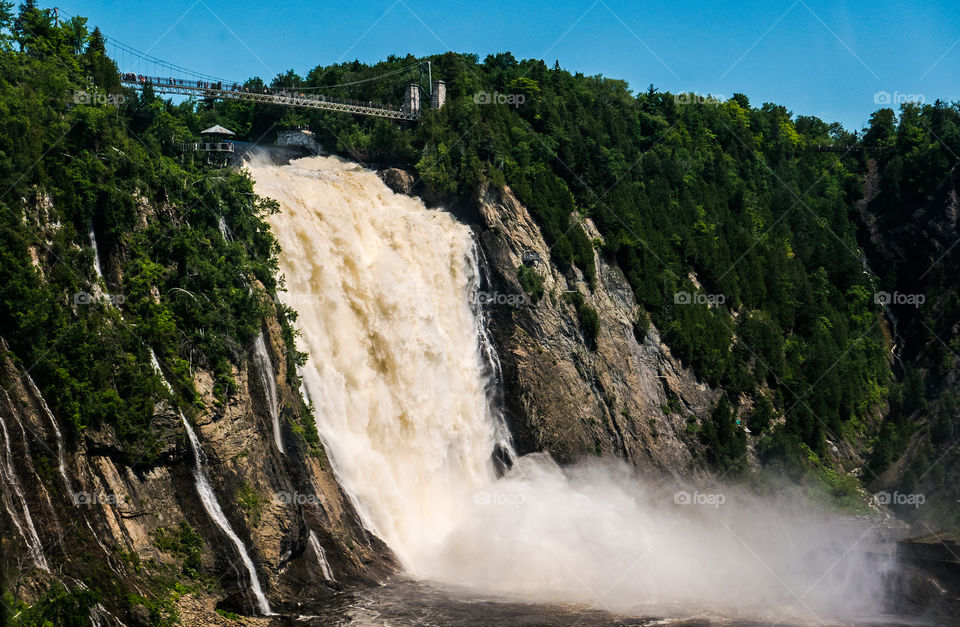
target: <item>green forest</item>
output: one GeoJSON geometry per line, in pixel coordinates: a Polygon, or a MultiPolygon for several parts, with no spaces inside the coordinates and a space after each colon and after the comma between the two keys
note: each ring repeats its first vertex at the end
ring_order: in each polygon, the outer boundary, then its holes
{"type": "Polygon", "coordinates": [[[123,443],[129,464],[150,464],[158,450],[152,419],[155,403],[169,394],[150,366],[149,350],[154,350],[176,388],[177,402],[186,411],[201,399],[190,376],[191,366],[205,366],[218,375],[213,394],[221,400],[232,391],[231,363],[238,364],[244,348],[260,330],[260,319],[275,307],[267,294],[276,290],[276,245],[263,218],[275,205],[254,195],[250,179],[237,171],[183,162],[164,149],[163,140],[184,116],[160,100],[126,94],[123,107],[74,104],[77,91],[119,94],[119,79],[98,31],[89,32],[82,17],[55,25],[50,14],[26,3],[14,17],[10,2],[0,2],[0,42],[0,230],[0,326],[14,358],[32,375],[73,442],[86,428],[110,424],[123,443]],[[98,283],[88,231],[95,231],[107,280],[98,283]],[[113,254],[122,255],[125,271],[120,279],[107,271],[113,254]],[[219,217],[230,223],[234,241],[227,242],[218,229],[219,217]],[[140,225],[140,210],[149,205],[152,219],[140,225]],[[53,269],[41,276],[38,267],[53,269]]]}
{"type": "MultiPolygon", "coordinates": [[[[875,202],[892,214],[924,199],[952,173],[953,153],[960,150],[960,107],[940,102],[877,111],[863,133],[737,94],[727,100],[630,88],[624,81],[572,73],[538,60],[518,60],[508,52],[487,57],[450,53],[431,57],[433,76],[446,81],[448,102],[415,124],[242,102],[186,101],[177,103],[122,87],[101,35],[80,17],[55,24],[52,14],[27,1],[16,13],[10,2],[0,2],[0,175],[3,237],[0,241],[0,318],[13,354],[27,366],[74,438],[88,426],[109,423],[129,445],[130,460],[149,460],[154,453],[150,419],[155,399],[167,393],[146,364],[152,347],[176,382],[181,405],[201,402],[188,374],[197,359],[218,374],[216,396],[231,392],[230,369],[274,305],[277,247],[263,218],[275,205],[253,194],[251,181],[243,172],[184,159],[175,146],[217,122],[247,141],[268,141],[281,128],[309,127],[328,150],[376,166],[393,165],[415,170],[428,195],[468,202],[482,182],[511,188],[536,217],[551,248],[551,261],[563,271],[576,267],[588,283],[595,282],[594,251],[623,270],[643,311],[638,330],[652,320],[673,352],[724,395],[709,421],[697,429],[711,467],[743,472],[746,436],[733,417],[740,406],[751,407],[747,421],[763,462],[801,472],[824,467],[829,442],[847,441],[871,453],[870,472],[880,473],[903,452],[914,430],[910,417],[922,404],[928,371],[945,373],[954,367],[955,350],[927,356],[923,366],[897,373],[891,363],[877,291],[903,287],[904,277],[866,273],[857,210],[871,162],[879,169],[883,192],[875,202]],[[105,282],[124,297],[120,305],[98,297],[89,305],[74,298],[96,281],[87,231],[94,228],[106,266],[122,250],[126,270],[120,283],[105,282]],[[77,104],[77,90],[121,99],[77,104]],[[510,104],[485,104],[479,93],[511,95],[510,104]],[[52,274],[39,277],[33,254],[45,255],[52,274]],[[591,241],[581,224],[592,219],[603,238],[591,241]],[[138,225],[138,204],[151,206],[153,220],[138,225]],[[234,241],[226,241],[217,228],[221,217],[232,226],[234,241]]],[[[385,103],[402,102],[403,86],[417,75],[398,72],[391,81],[362,81],[412,65],[420,59],[396,56],[374,65],[351,62],[246,81],[247,87],[308,88],[353,83],[329,95],[385,103]]],[[[957,296],[930,325],[956,344],[957,296]]],[[[575,303],[588,335],[597,336],[597,322],[586,304],[575,303]]],[[[945,271],[931,278],[931,289],[948,287],[945,271]]],[[[520,276],[537,299],[536,277],[520,276]]]]}

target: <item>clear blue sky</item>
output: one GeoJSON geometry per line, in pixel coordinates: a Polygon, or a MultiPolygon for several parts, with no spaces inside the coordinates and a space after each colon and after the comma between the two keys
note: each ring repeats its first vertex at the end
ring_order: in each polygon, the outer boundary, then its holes
{"type": "Polygon", "coordinates": [[[183,0],[140,2],[113,0],[41,0],[41,6],[59,6],[70,14],[85,15],[111,37],[179,65],[229,79],[242,79],[255,75],[268,79],[291,68],[302,75],[316,65],[356,59],[371,63],[392,54],[421,56],[451,50],[480,55],[510,50],[517,58],[542,58],[551,66],[556,59],[568,70],[625,79],[636,92],[652,84],[665,91],[693,91],[727,96],[743,91],[754,104],[770,101],[786,106],[796,114],[816,115],[854,130],[862,127],[876,108],[876,93],[922,95],[927,102],[960,100],[960,0],[765,0],[755,1],[733,0],[540,0],[427,2],[422,0],[345,1],[183,0]]]}

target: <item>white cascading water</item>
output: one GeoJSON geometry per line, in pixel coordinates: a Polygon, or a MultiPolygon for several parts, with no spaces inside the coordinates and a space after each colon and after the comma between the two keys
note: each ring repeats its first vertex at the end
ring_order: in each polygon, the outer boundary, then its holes
{"type": "MultiPolygon", "coordinates": [[[[243,542],[235,532],[223,511],[211,486],[204,467],[204,455],[199,441],[191,425],[182,412],[178,413],[187,432],[189,442],[194,458],[195,463],[193,471],[197,491],[204,509],[214,522],[232,542],[240,557],[249,577],[250,590],[254,597],[260,612],[265,615],[272,614],[269,602],[264,593],[253,562],[249,555],[243,542]]],[[[150,353],[152,366],[159,375],[167,389],[172,392],[172,388],[164,375],[152,347],[150,353]]]]}
{"type": "MultiPolygon", "coordinates": [[[[62,549],[64,535],[58,519],[51,495],[44,482],[40,481],[37,486],[38,490],[47,504],[51,515],[47,522],[54,528],[57,543],[62,549]]],[[[22,441],[27,444],[30,439],[20,411],[15,411],[13,415],[20,429],[22,441]]],[[[25,451],[27,459],[21,460],[20,465],[26,467],[28,473],[36,474],[37,470],[32,458],[29,445],[27,445],[25,451]]],[[[30,435],[40,440],[43,447],[50,450],[36,432],[31,427],[30,435]]],[[[49,412],[44,399],[40,396],[44,409],[49,412]]],[[[72,495],[68,482],[68,494],[72,495]]],[[[24,373],[29,378],[30,374],[24,373]]]]}
{"type": "Polygon", "coordinates": [[[64,483],[68,494],[73,495],[73,488],[66,469],[66,460],[65,447],[63,437],[57,421],[44,398],[30,375],[27,373],[27,381],[31,390],[40,403],[42,408],[50,423],[55,436],[57,445],[58,467],[59,472],[64,483]]]}
{"type": "Polygon", "coordinates": [[[267,218],[282,248],[280,263],[288,291],[283,299],[297,309],[301,346],[311,355],[302,375],[315,409],[318,428],[336,473],[367,526],[385,540],[412,576],[533,600],[581,603],[619,612],[711,612],[779,618],[799,616],[808,619],[871,610],[881,568],[849,558],[838,560],[855,542],[823,517],[811,515],[788,498],[763,500],[723,487],[723,505],[690,489],[690,505],[675,502],[674,489],[646,482],[619,465],[598,462],[561,469],[544,454],[524,455],[498,480],[490,456],[503,428],[486,395],[491,368],[481,314],[475,309],[479,262],[470,231],[445,212],[426,209],[418,200],[394,194],[370,171],[333,157],[310,157],[280,167],[257,159],[248,164],[258,194],[278,200],[282,211],[267,218]]]}
{"type": "Polygon", "coordinates": [[[271,360],[267,350],[263,331],[255,339],[253,359],[256,369],[259,374],[269,412],[272,420],[272,426],[275,443],[278,450],[281,454],[286,454],[282,441],[279,418],[279,409],[276,382],[271,360]]]}
{"type": "MultiPolygon", "coordinates": [[[[44,553],[42,543],[37,532],[26,500],[16,473],[10,443],[10,437],[4,416],[0,412],[0,429],[4,438],[3,458],[0,462],[0,476],[7,485],[10,492],[19,504],[22,517],[18,514],[12,498],[8,499],[6,492],[3,499],[5,508],[12,521],[23,539],[34,562],[39,568],[49,572],[49,566],[44,553]]],[[[4,391],[8,407],[15,408],[8,394],[4,391]]]]}
{"type": "Polygon", "coordinates": [[[88,234],[94,254],[94,268],[96,273],[99,278],[103,278],[103,277],[98,247],[93,225],[92,222],[89,226],[88,234]]]}
{"type": "Polygon", "coordinates": [[[298,160],[292,166],[252,165],[256,192],[280,201],[282,212],[268,218],[282,248],[281,264],[286,277],[287,299],[297,305],[303,341],[311,357],[303,373],[315,409],[318,428],[345,488],[351,493],[366,524],[387,541],[409,571],[426,575],[431,559],[451,529],[465,522],[464,503],[493,478],[490,457],[495,438],[487,412],[483,359],[479,351],[471,299],[477,278],[470,231],[443,212],[425,210],[420,202],[393,194],[370,172],[336,158],[318,157],[298,160]]]}
{"type": "Polygon", "coordinates": [[[337,582],[327,561],[324,549],[322,548],[316,535],[313,530],[310,530],[308,536],[308,543],[313,550],[317,559],[323,575],[326,580],[330,582],[337,582]]]}
{"type": "Polygon", "coordinates": [[[232,242],[234,238],[232,232],[229,227],[223,215],[218,216],[218,228],[220,231],[222,236],[226,242],[232,242]]]}
{"type": "Polygon", "coordinates": [[[196,435],[191,425],[181,413],[180,417],[187,431],[188,437],[195,461],[194,474],[198,493],[205,509],[212,519],[229,538],[238,552],[250,578],[250,589],[256,601],[260,612],[268,616],[272,613],[269,603],[263,592],[254,564],[247,551],[242,541],[233,530],[220,505],[205,473],[203,453],[196,435]]]}
{"type": "MultiPolygon", "coordinates": [[[[309,408],[312,404],[306,385],[301,385],[299,386],[301,397],[305,405],[309,408]]],[[[304,374],[303,368],[300,365],[296,365],[296,373],[299,380],[302,381],[304,374]]]]}

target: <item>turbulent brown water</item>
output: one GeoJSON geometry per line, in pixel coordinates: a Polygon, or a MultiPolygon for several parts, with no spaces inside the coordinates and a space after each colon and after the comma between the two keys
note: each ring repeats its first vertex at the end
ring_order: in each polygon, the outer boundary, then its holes
{"type": "Polygon", "coordinates": [[[882,604],[882,580],[890,561],[863,550],[871,535],[867,524],[838,527],[836,521],[787,496],[764,499],[724,487],[678,494],[678,488],[641,479],[620,465],[599,462],[562,469],[541,453],[522,457],[499,479],[490,460],[500,424],[486,393],[490,368],[483,350],[482,317],[477,307],[478,261],[471,231],[445,212],[426,209],[418,200],[392,193],[372,172],[334,157],[310,157],[280,167],[260,160],[248,164],[259,194],[278,200],[282,210],[268,219],[282,249],[280,263],[288,292],[280,297],[298,311],[302,346],[311,356],[302,373],[321,436],[342,485],[354,501],[366,526],[385,540],[403,564],[406,578],[381,589],[341,596],[326,618],[347,621],[396,615],[401,623],[412,616],[433,623],[491,616],[522,624],[605,622],[615,615],[677,620],[873,622],[882,604]]]}

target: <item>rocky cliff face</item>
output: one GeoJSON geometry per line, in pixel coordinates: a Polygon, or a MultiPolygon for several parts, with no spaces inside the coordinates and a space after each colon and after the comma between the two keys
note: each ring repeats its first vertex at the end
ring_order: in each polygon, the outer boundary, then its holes
{"type": "MultiPolygon", "coordinates": [[[[195,462],[178,409],[163,401],[155,406],[151,423],[157,444],[151,463],[137,462],[109,426],[85,430],[75,442],[66,437],[63,417],[54,415],[30,377],[30,364],[22,364],[0,337],[0,529],[0,566],[16,602],[30,604],[47,595],[50,584],[74,600],[95,582],[101,593],[89,613],[96,622],[107,624],[155,624],[178,613],[185,624],[233,624],[214,610],[250,614],[255,605],[250,592],[250,578],[233,541],[215,523],[200,500],[194,475],[195,462]]],[[[337,482],[322,447],[307,441],[308,409],[296,386],[287,377],[287,355],[278,318],[269,316],[261,325],[270,376],[275,382],[282,450],[277,447],[262,361],[254,360],[254,341],[241,349],[240,366],[231,366],[236,388],[223,402],[213,395],[215,374],[195,365],[190,373],[201,399],[184,410],[196,433],[205,458],[204,469],[227,520],[254,563],[257,575],[274,612],[307,614],[335,592],[351,586],[376,584],[397,568],[389,548],[365,530],[350,501],[337,482]]],[[[120,283],[123,254],[120,250],[105,273],[109,282],[120,283]]]]}
{"type": "MultiPolygon", "coordinates": [[[[251,608],[247,577],[234,547],[200,504],[192,473],[194,461],[176,410],[164,404],[156,406],[154,423],[161,435],[162,453],[156,466],[129,465],[110,428],[86,432],[82,441],[64,451],[62,475],[59,470],[58,425],[26,373],[6,353],[0,363],[0,379],[6,391],[0,401],[9,466],[0,489],[8,518],[3,547],[7,564],[21,565],[18,593],[29,600],[31,585],[53,579],[72,589],[88,577],[114,578],[117,590],[144,595],[164,576],[176,576],[183,565],[182,524],[202,536],[199,566],[218,576],[207,584],[209,595],[196,590],[191,612],[221,608],[244,613],[251,608]]],[[[277,368],[284,455],[274,445],[270,415],[250,358],[246,369],[234,373],[239,389],[225,405],[192,416],[207,461],[206,470],[227,518],[256,563],[259,577],[275,611],[302,611],[345,586],[373,583],[395,569],[389,550],[363,528],[348,499],[338,485],[322,449],[310,448],[296,430],[304,404],[277,368]]],[[[210,372],[196,371],[195,379],[208,407],[214,407],[210,372]]],[[[271,359],[283,364],[275,320],[267,326],[271,359]]],[[[102,619],[118,599],[103,599],[102,619]]],[[[116,618],[136,623],[136,616],[116,618]]]]}
{"type": "MultiPolygon", "coordinates": [[[[693,426],[708,416],[719,395],[673,357],[656,327],[643,321],[630,286],[620,270],[596,254],[597,282],[591,287],[575,267],[565,275],[551,261],[550,250],[530,213],[509,190],[483,183],[470,204],[453,209],[466,221],[474,224],[487,266],[488,284],[482,294],[488,313],[491,333],[502,363],[503,395],[508,422],[519,452],[547,451],[562,464],[588,455],[615,456],[626,460],[639,470],[688,475],[699,472],[694,460],[700,447],[693,426]],[[572,294],[578,294],[598,313],[599,327],[595,340],[586,336],[572,294]],[[543,296],[537,300],[526,293],[517,276],[521,265],[537,275],[543,286],[543,296]]],[[[395,168],[381,172],[383,180],[399,193],[417,192],[414,177],[395,168]]],[[[585,222],[590,238],[601,238],[589,220],[585,222]]]]}
{"type": "MultiPolygon", "coordinates": [[[[693,472],[693,451],[699,446],[687,428],[709,414],[717,394],[674,359],[655,326],[643,323],[630,286],[620,270],[596,254],[597,282],[592,288],[575,267],[565,276],[550,261],[550,251],[537,225],[509,189],[499,190],[487,184],[478,190],[476,201],[482,221],[479,235],[490,269],[492,330],[503,365],[506,404],[520,451],[548,450],[561,464],[585,455],[614,455],[625,459],[639,469],[685,474],[693,472]],[[505,295],[525,293],[518,279],[518,268],[525,264],[542,279],[544,294],[536,303],[528,296],[516,307],[503,303],[505,295]],[[594,341],[586,336],[570,293],[578,293],[599,315],[599,330],[594,341]]],[[[592,240],[601,237],[588,219],[585,225],[592,240]]]]}

